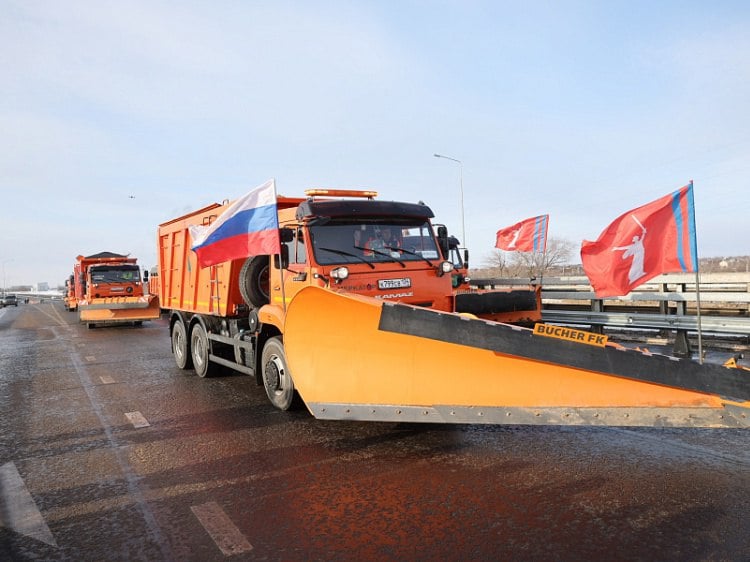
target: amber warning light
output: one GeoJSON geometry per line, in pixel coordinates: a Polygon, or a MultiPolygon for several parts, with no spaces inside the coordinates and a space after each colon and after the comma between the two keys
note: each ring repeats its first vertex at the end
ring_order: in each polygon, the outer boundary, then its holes
{"type": "Polygon", "coordinates": [[[349,190],[337,189],[316,188],[305,190],[305,194],[310,197],[317,196],[342,197],[356,197],[372,199],[378,195],[377,191],[361,190],[349,190]]]}

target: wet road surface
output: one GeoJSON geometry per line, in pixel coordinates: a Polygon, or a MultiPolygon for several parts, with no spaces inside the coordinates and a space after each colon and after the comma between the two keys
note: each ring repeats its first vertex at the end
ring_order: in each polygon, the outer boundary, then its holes
{"type": "Polygon", "coordinates": [[[87,329],[59,303],[41,303],[0,311],[0,560],[146,560],[151,561],[290,560],[750,560],[750,430],[730,430],[451,426],[315,421],[304,411],[282,413],[274,410],[251,377],[235,374],[205,380],[175,367],[165,322],[159,321],[133,327],[87,329]]]}

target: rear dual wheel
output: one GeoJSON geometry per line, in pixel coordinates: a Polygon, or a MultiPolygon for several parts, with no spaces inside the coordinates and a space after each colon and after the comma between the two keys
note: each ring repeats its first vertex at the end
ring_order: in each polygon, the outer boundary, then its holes
{"type": "Polygon", "coordinates": [[[183,322],[179,320],[173,324],[171,337],[172,349],[176,364],[180,369],[184,370],[192,368],[192,360],[190,348],[185,326],[183,322]]]}
{"type": "Polygon", "coordinates": [[[197,375],[202,378],[209,377],[215,373],[217,365],[209,361],[210,349],[210,345],[206,330],[200,322],[196,322],[191,329],[190,345],[192,361],[194,369],[197,375]]]}

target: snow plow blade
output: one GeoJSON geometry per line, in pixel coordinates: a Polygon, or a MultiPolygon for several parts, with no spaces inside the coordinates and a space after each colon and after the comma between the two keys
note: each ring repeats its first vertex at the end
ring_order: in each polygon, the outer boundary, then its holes
{"type": "Polygon", "coordinates": [[[79,302],[79,320],[83,323],[102,325],[108,325],[139,322],[158,319],[160,315],[159,298],[153,295],[138,297],[115,297],[95,298],[89,302],[83,301],[79,302]]]}
{"type": "Polygon", "coordinates": [[[308,286],[293,298],[286,312],[284,344],[295,387],[314,417],[324,419],[445,423],[702,427],[750,427],[750,370],[671,358],[609,344],[599,346],[538,335],[534,330],[360,296],[308,286]]]}

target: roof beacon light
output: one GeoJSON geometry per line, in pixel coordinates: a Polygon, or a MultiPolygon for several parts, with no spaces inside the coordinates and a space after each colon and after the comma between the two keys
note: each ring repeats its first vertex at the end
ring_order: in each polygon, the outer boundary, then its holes
{"type": "Polygon", "coordinates": [[[326,189],[328,188],[314,188],[305,190],[305,194],[309,197],[321,196],[324,197],[354,197],[371,199],[376,198],[378,194],[376,191],[362,190],[326,189]]]}

